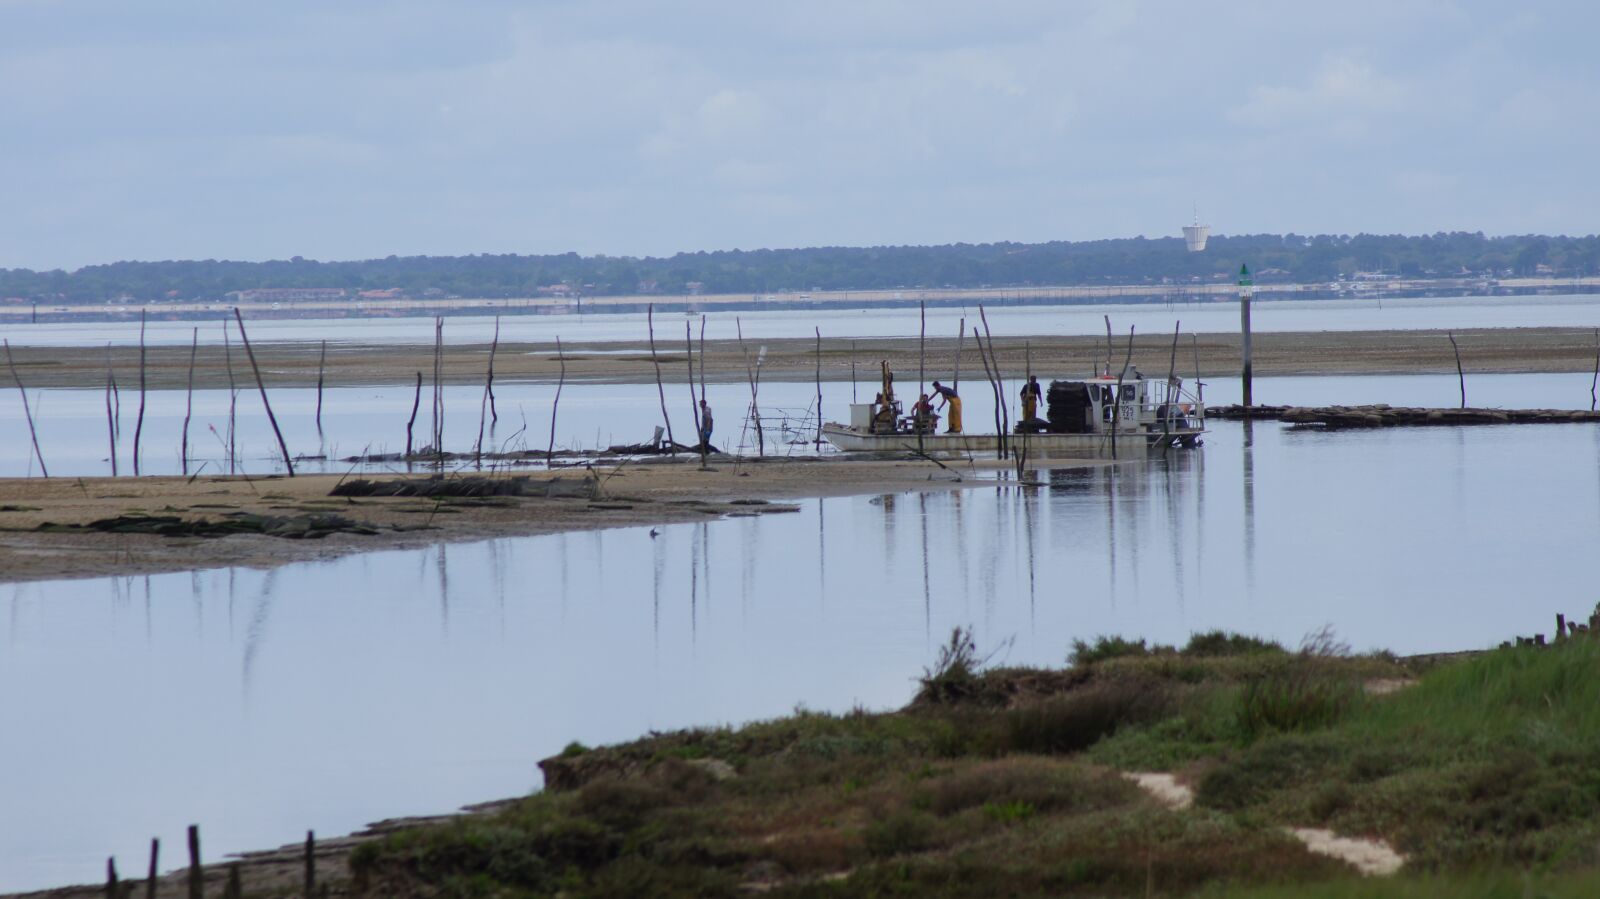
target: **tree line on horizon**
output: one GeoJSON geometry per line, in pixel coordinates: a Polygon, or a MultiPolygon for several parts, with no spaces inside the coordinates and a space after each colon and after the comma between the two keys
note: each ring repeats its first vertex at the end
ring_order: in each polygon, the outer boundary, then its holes
{"type": "Polygon", "coordinates": [[[1181,238],[1126,238],[1076,242],[957,244],[938,246],[846,247],[705,251],[658,257],[551,255],[390,256],[382,259],[324,262],[301,258],[260,262],[206,260],[122,262],[64,270],[0,269],[0,299],[71,302],[221,300],[230,292],[262,288],[335,288],[353,292],[397,288],[405,296],[530,297],[560,285],[582,296],[654,294],[670,297],[694,293],[763,295],[777,292],[1187,283],[1228,279],[1246,262],[1262,281],[1321,282],[1373,271],[1404,278],[1494,277],[1548,275],[1571,277],[1600,274],[1600,236],[1486,236],[1480,232],[1443,232],[1430,235],[1214,235],[1203,252],[1189,253],[1181,238]]]}

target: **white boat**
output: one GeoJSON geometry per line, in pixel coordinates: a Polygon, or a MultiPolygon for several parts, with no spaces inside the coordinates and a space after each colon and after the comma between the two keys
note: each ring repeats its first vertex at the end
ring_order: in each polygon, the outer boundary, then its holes
{"type": "MultiPolygon", "coordinates": [[[[1184,387],[1182,378],[1150,379],[1135,375],[1121,380],[1108,376],[1052,381],[1045,391],[1045,417],[1022,423],[1006,439],[1011,448],[1037,458],[1094,458],[1131,457],[1157,450],[1199,447],[1204,430],[1204,401],[1184,387]]],[[[822,436],[841,451],[872,453],[922,452],[932,456],[959,457],[997,452],[1000,441],[998,434],[937,433],[937,421],[918,421],[916,416],[902,416],[892,394],[892,379],[887,379],[889,401],[851,405],[851,423],[825,422],[821,428],[822,436]]]]}

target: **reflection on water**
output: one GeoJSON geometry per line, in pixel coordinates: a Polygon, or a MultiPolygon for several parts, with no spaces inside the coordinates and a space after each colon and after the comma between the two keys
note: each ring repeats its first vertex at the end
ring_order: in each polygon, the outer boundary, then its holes
{"type": "Polygon", "coordinates": [[[150,835],[180,841],[184,824],[201,823],[210,853],[274,845],[310,828],[337,834],[383,816],[436,811],[537,786],[536,760],[577,739],[590,744],[632,738],[648,730],[782,715],[799,703],[831,709],[898,706],[953,626],[973,625],[984,648],[1012,639],[1006,663],[1060,665],[1074,640],[1115,633],[1179,643],[1195,630],[1220,627],[1294,641],[1327,622],[1354,645],[1408,652],[1476,647],[1547,625],[1555,611],[1583,614],[1594,600],[1589,558],[1600,533],[1600,438],[1586,425],[1315,434],[1262,425],[1220,425],[1205,449],[1141,465],[1050,471],[1031,486],[1004,479],[963,491],[838,498],[804,503],[801,513],[444,546],[257,571],[244,569],[1,586],[0,719],[11,725],[0,747],[0,889],[95,879],[108,853],[138,859],[150,835]]]}

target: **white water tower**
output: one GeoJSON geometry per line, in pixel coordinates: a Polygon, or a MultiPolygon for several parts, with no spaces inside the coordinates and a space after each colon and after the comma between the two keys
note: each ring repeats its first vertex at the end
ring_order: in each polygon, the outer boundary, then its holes
{"type": "Polygon", "coordinates": [[[1184,238],[1189,252],[1199,252],[1204,250],[1208,239],[1210,226],[1199,224],[1197,210],[1196,212],[1193,225],[1183,227],[1184,238]]]}

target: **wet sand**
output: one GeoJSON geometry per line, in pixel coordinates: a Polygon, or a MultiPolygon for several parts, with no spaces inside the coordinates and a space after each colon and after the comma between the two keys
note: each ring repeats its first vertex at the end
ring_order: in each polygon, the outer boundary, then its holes
{"type": "MultiPolygon", "coordinates": [[[[712,517],[774,514],[793,509],[783,499],[992,485],[1000,465],[991,459],[942,468],[925,461],[787,460],[758,462],[713,456],[706,471],[691,457],[655,459],[605,467],[556,469],[559,495],[437,499],[416,497],[330,497],[340,475],[285,477],[199,477],[0,479],[0,582],[158,573],[233,566],[262,568],[377,550],[414,548],[441,542],[698,521],[712,517]],[[375,534],[335,533],[321,539],[296,539],[258,534],[237,534],[213,538],[95,531],[37,530],[42,525],[82,525],[119,516],[172,516],[184,521],[222,521],[238,513],[291,519],[333,514],[377,530],[375,534]]],[[[529,476],[531,485],[544,484],[552,474],[522,471],[493,477],[529,476]]],[[[1099,462],[1071,462],[1057,467],[1107,464],[1099,462]]]]}
{"type": "MultiPolygon", "coordinates": [[[[1455,360],[1446,331],[1264,332],[1253,337],[1254,371],[1258,375],[1455,373],[1455,360]]],[[[1586,328],[1467,329],[1455,332],[1467,373],[1589,371],[1596,362],[1596,336],[1586,328]]],[[[863,381],[875,379],[878,362],[887,360],[903,382],[924,365],[929,379],[955,373],[958,341],[951,337],[929,338],[922,359],[917,338],[867,339],[829,338],[821,342],[820,377],[828,381],[849,380],[852,372],[863,381]]],[[[659,363],[663,380],[679,384],[689,376],[685,345],[658,330],[657,356],[652,357],[648,341],[564,344],[567,378],[606,383],[651,383],[659,363]]],[[[1019,378],[1028,365],[1044,376],[1079,375],[1108,364],[1119,370],[1128,352],[1128,334],[1117,335],[1109,351],[1104,337],[996,336],[994,343],[1003,375],[1019,378]]],[[[761,345],[768,350],[760,372],[762,380],[811,380],[818,375],[818,352],[813,339],[777,339],[758,341],[707,340],[705,344],[705,375],[710,382],[745,382],[761,345]]],[[[419,373],[432,382],[432,346],[340,344],[329,347],[323,379],[327,386],[411,383],[419,373]]],[[[106,348],[14,347],[18,373],[28,387],[101,388],[107,380],[106,348]]],[[[253,347],[267,387],[315,386],[318,379],[320,347],[310,343],[267,343],[253,347]]],[[[1237,374],[1242,357],[1238,335],[1204,334],[1179,339],[1175,367],[1181,377],[1237,374]]],[[[561,369],[554,344],[502,342],[493,360],[497,381],[555,381],[561,369]]],[[[489,360],[489,344],[447,344],[442,362],[443,380],[453,384],[483,384],[489,360]]],[[[153,389],[182,389],[188,381],[189,347],[154,347],[147,350],[146,384],[153,389]]],[[[1148,374],[1166,373],[1174,363],[1172,334],[1139,334],[1133,340],[1132,363],[1148,374]]],[[[229,360],[221,347],[199,348],[194,384],[205,389],[229,385],[229,360]]],[[[138,389],[138,347],[120,345],[110,350],[110,363],[122,391],[138,389]]],[[[983,369],[971,335],[960,346],[960,373],[970,381],[980,381],[983,369]]],[[[233,382],[242,389],[256,389],[249,362],[236,344],[231,359],[233,382]]]]}

